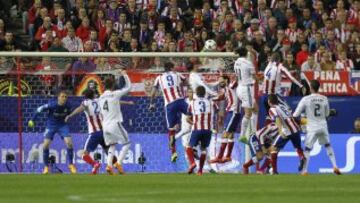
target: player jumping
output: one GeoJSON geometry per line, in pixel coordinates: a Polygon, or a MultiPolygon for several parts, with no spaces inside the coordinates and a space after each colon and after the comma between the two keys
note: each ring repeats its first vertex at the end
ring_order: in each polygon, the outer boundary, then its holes
{"type": "Polygon", "coordinates": [[[246,58],[247,54],[247,50],[245,48],[241,48],[237,50],[239,57],[235,62],[234,69],[237,79],[238,85],[236,91],[237,96],[241,101],[241,105],[244,109],[245,113],[241,122],[241,126],[240,139],[244,139],[246,138],[245,134],[251,123],[251,132],[256,131],[258,106],[256,102],[254,93],[255,75],[255,68],[252,62],[246,58]]]}
{"type": "Polygon", "coordinates": [[[215,100],[226,99],[227,106],[226,109],[225,126],[225,131],[222,137],[222,141],[221,145],[220,150],[216,158],[210,161],[210,163],[223,163],[232,161],[231,155],[234,144],[234,134],[236,131],[239,124],[241,117],[240,110],[240,101],[236,95],[235,90],[237,86],[237,81],[230,83],[230,77],[222,75],[219,79],[219,86],[224,90],[215,100]],[[224,153],[226,149],[227,146],[227,153],[224,159],[223,157],[224,153]]]}
{"type": "Polygon", "coordinates": [[[330,144],[328,129],[327,124],[327,119],[330,115],[329,103],[327,97],[318,93],[319,88],[321,84],[316,80],[312,80],[310,83],[310,90],[311,94],[302,98],[297,107],[293,115],[295,117],[300,117],[301,113],[304,112],[307,119],[306,128],[305,149],[304,156],[305,154],[306,160],[302,173],[302,175],[307,175],[307,170],[310,157],[310,152],[315,142],[319,139],[319,144],[325,146],[327,153],[332,164],[334,173],[340,175],[341,173],[336,164],[336,161],[333,149],[330,144]]]}
{"type": "Polygon", "coordinates": [[[178,129],[178,125],[180,121],[181,113],[186,114],[188,106],[184,99],[182,88],[182,85],[185,80],[185,77],[178,73],[173,70],[174,66],[173,62],[167,62],[164,66],[165,72],[157,77],[155,80],[153,89],[150,96],[150,105],[149,110],[154,109],[155,107],[153,100],[156,94],[156,89],[160,88],[162,92],[164,99],[165,107],[165,111],[167,123],[169,139],[169,145],[172,153],[171,157],[171,161],[175,162],[177,158],[175,138],[176,130],[178,129]]]}
{"type": "Polygon", "coordinates": [[[124,69],[121,72],[125,80],[125,87],[119,90],[114,90],[115,86],[115,81],[111,78],[105,79],[105,91],[99,99],[100,108],[100,112],[103,118],[102,125],[103,126],[104,140],[106,145],[109,146],[108,152],[107,163],[106,171],[111,175],[113,174],[113,160],[114,156],[115,148],[118,143],[122,145],[122,148],[119,155],[118,159],[118,163],[121,164],[125,157],[130,147],[130,143],[129,137],[127,132],[122,125],[123,118],[120,106],[120,98],[125,95],[130,91],[131,87],[131,83],[129,78],[124,69]]]}
{"type": "Polygon", "coordinates": [[[192,131],[190,140],[189,145],[186,149],[186,153],[187,153],[190,164],[188,171],[189,174],[193,173],[193,170],[197,167],[195,162],[194,157],[193,147],[197,146],[200,142],[201,153],[199,166],[198,175],[203,175],[203,168],[205,161],[207,153],[207,148],[210,144],[213,126],[214,117],[215,111],[219,110],[214,102],[206,98],[206,89],[202,86],[198,86],[196,89],[196,94],[197,98],[192,101],[189,106],[189,114],[192,115],[187,118],[192,124],[192,131]]]}
{"type": "Polygon", "coordinates": [[[69,169],[71,173],[76,174],[76,168],[73,162],[74,156],[74,152],[72,139],[69,132],[69,127],[65,121],[65,117],[71,112],[71,108],[70,104],[67,100],[68,94],[64,91],[60,91],[58,94],[57,100],[52,100],[47,104],[38,107],[32,119],[28,122],[28,126],[32,128],[35,126],[35,122],[40,113],[46,111],[48,112],[48,118],[45,133],[44,131],[43,152],[43,157],[44,165],[43,174],[49,174],[49,148],[55,134],[57,133],[63,138],[67,148],[67,158],[69,165],[69,169]]]}
{"type": "Polygon", "coordinates": [[[287,107],[283,105],[279,104],[278,97],[274,94],[270,94],[268,97],[268,103],[270,107],[269,114],[271,120],[275,122],[279,130],[279,134],[274,141],[271,152],[272,165],[274,174],[278,174],[277,167],[277,161],[278,153],[286,144],[290,139],[295,149],[296,148],[300,160],[299,171],[303,170],[305,159],[303,151],[301,147],[300,128],[293,117],[292,117],[291,113],[287,107]]]}

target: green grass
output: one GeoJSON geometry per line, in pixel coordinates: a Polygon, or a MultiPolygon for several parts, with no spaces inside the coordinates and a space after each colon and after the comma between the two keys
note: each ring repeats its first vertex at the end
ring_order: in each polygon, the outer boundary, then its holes
{"type": "Polygon", "coordinates": [[[344,175],[340,176],[330,175],[310,175],[305,177],[297,175],[264,176],[252,175],[247,176],[230,174],[214,175],[206,174],[201,177],[195,175],[175,174],[133,174],[122,176],[112,176],[100,175],[96,176],[82,175],[0,175],[0,203],[23,203],[32,202],[36,203],[75,202],[89,203],[94,202],[123,202],[130,203],[135,202],[158,203],[164,202],[171,203],[185,202],[189,203],[198,202],[208,203],[215,202],[244,202],[248,203],[255,202],[281,202],[292,203],[297,202],[306,203],[323,202],[327,203],[352,202],[360,202],[360,175],[344,175]]]}

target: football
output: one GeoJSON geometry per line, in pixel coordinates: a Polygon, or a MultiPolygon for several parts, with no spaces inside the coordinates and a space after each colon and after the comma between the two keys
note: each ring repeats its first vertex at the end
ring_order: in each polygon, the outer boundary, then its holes
{"type": "Polygon", "coordinates": [[[215,40],[211,39],[209,41],[208,39],[205,43],[204,48],[208,51],[212,51],[216,50],[216,48],[217,44],[216,44],[215,40]]]}

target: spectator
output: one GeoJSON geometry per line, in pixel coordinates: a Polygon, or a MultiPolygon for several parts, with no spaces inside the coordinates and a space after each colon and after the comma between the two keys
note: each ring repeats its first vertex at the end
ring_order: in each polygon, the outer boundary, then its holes
{"type": "Polygon", "coordinates": [[[252,39],[252,44],[254,48],[258,53],[262,50],[264,49],[265,43],[263,34],[259,31],[258,31],[254,33],[256,34],[255,35],[253,41],[252,39]]]}
{"type": "Polygon", "coordinates": [[[75,36],[75,33],[74,28],[71,27],[68,31],[67,36],[64,38],[62,40],[64,47],[70,52],[78,52],[83,51],[83,45],[82,41],[79,37],[75,36]]]}
{"type": "Polygon", "coordinates": [[[90,33],[90,39],[84,43],[89,43],[91,46],[91,51],[93,52],[97,52],[102,51],[103,47],[102,49],[101,43],[98,40],[98,36],[96,30],[91,30],[90,33]]]}
{"type": "Polygon", "coordinates": [[[297,66],[296,62],[295,64],[294,55],[290,52],[286,54],[285,63],[284,61],[284,66],[287,67],[288,70],[291,71],[298,71],[300,70],[299,66],[297,66]]]}
{"type": "Polygon", "coordinates": [[[355,52],[352,56],[352,60],[354,64],[354,70],[360,70],[360,44],[359,42],[356,46],[355,52]]]}
{"type": "Polygon", "coordinates": [[[151,33],[148,27],[147,21],[146,20],[142,20],[140,23],[140,27],[135,35],[135,37],[136,35],[139,42],[142,47],[146,47],[149,43],[151,39],[151,33]]]}
{"type": "Polygon", "coordinates": [[[131,29],[132,26],[131,25],[127,20],[127,18],[126,13],[121,13],[119,17],[118,21],[113,24],[113,30],[119,34],[120,35],[122,35],[125,29],[131,29]]]}
{"type": "Polygon", "coordinates": [[[58,32],[60,32],[67,28],[66,27],[65,24],[66,26],[65,10],[61,8],[59,8],[56,13],[57,14],[55,19],[53,20],[53,24],[56,25],[58,32]]]}
{"type": "Polygon", "coordinates": [[[86,72],[91,72],[95,71],[96,67],[95,63],[90,60],[86,57],[80,57],[79,60],[75,61],[73,65],[72,66],[72,71],[75,72],[79,73],[83,72],[88,73],[86,72]]]}
{"type": "Polygon", "coordinates": [[[28,11],[28,29],[29,35],[31,39],[34,37],[35,33],[35,20],[40,16],[41,8],[41,0],[35,0],[33,4],[29,10],[28,11]]]}
{"type": "Polygon", "coordinates": [[[309,55],[307,58],[307,59],[301,66],[301,71],[321,71],[320,64],[316,62],[313,55],[309,55]]]}
{"type": "Polygon", "coordinates": [[[353,61],[352,60],[347,58],[347,56],[346,51],[343,51],[339,53],[339,58],[336,62],[336,70],[342,70],[351,71],[354,67],[353,61]]]}
{"type": "Polygon", "coordinates": [[[163,22],[159,22],[157,29],[157,31],[155,31],[153,38],[157,43],[157,45],[159,48],[160,49],[164,46],[165,40],[165,23],[163,22]]]}
{"type": "Polygon", "coordinates": [[[331,52],[327,51],[325,52],[324,52],[322,57],[321,60],[320,67],[321,65],[321,70],[324,71],[333,71],[337,69],[335,69],[336,63],[333,61],[331,52]]]}
{"type": "MultiPolygon", "coordinates": [[[[38,30],[43,24],[44,18],[48,16],[48,9],[46,8],[41,8],[40,11],[40,15],[39,15],[35,18],[34,25],[34,34],[36,34],[38,30]]],[[[50,21],[51,23],[51,18],[50,21]]]]}
{"type": "Polygon", "coordinates": [[[247,40],[250,41],[255,37],[255,34],[258,30],[263,36],[264,32],[260,29],[259,24],[259,20],[254,18],[250,22],[251,24],[249,28],[247,28],[246,33],[247,36],[247,40]]]}
{"type": "Polygon", "coordinates": [[[18,43],[14,38],[14,36],[12,32],[6,32],[3,40],[0,39],[0,51],[14,51],[20,48],[19,44],[18,43]]]}
{"type": "Polygon", "coordinates": [[[299,66],[301,66],[307,59],[309,55],[308,49],[308,45],[305,43],[304,42],[301,46],[301,51],[299,51],[296,55],[296,64],[299,66]]]}
{"type": "Polygon", "coordinates": [[[90,36],[90,32],[91,28],[90,27],[90,23],[89,18],[85,17],[82,20],[81,24],[76,30],[76,36],[80,38],[82,41],[83,42],[87,41],[88,40],[90,36]]]}
{"type": "Polygon", "coordinates": [[[51,18],[47,16],[48,17],[44,17],[43,21],[43,25],[40,27],[39,28],[37,32],[36,31],[35,40],[36,40],[40,42],[41,41],[45,38],[46,32],[50,32],[52,37],[54,37],[58,35],[58,30],[57,26],[52,24],[51,19],[51,18]]]}
{"type": "Polygon", "coordinates": [[[354,129],[350,132],[353,134],[360,134],[360,118],[356,118],[354,122],[354,129]]]}
{"type": "Polygon", "coordinates": [[[117,21],[119,18],[121,11],[119,7],[118,9],[118,1],[116,0],[110,0],[110,4],[108,10],[107,8],[106,13],[107,19],[111,20],[113,23],[117,21]]]}
{"type": "MultiPolygon", "coordinates": [[[[132,37],[132,34],[130,29],[125,29],[124,33],[123,34],[122,39],[120,41],[120,45],[121,51],[126,52],[132,51],[131,50],[130,45],[132,37]]],[[[165,40],[164,41],[165,43],[165,40]]]]}
{"type": "Polygon", "coordinates": [[[99,41],[102,46],[106,48],[107,48],[108,43],[107,43],[113,31],[113,24],[111,20],[106,20],[105,27],[101,28],[101,30],[99,32],[99,41]]]}
{"type": "Polygon", "coordinates": [[[265,33],[266,41],[271,41],[276,40],[277,30],[278,30],[277,27],[277,21],[275,17],[270,17],[268,20],[268,25],[266,29],[265,28],[265,33]]]}
{"type": "Polygon", "coordinates": [[[96,18],[94,22],[94,28],[99,32],[103,29],[105,29],[105,22],[106,24],[105,14],[103,10],[99,9],[98,11],[97,9],[97,13],[96,18]]]}

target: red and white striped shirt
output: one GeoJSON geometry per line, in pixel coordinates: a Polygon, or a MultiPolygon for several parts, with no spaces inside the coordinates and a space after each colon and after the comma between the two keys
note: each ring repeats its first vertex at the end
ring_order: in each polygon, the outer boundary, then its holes
{"type": "Polygon", "coordinates": [[[282,129],[281,130],[284,135],[288,136],[295,133],[299,132],[300,128],[298,124],[297,124],[292,116],[291,110],[286,107],[282,105],[276,105],[272,107],[271,107],[269,111],[269,115],[272,120],[275,121],[277,117],[278,118],[280,119],[282,125],[282,129]]]}
{"type": "Polygon", "coordinates": [[[99,131],[102,131],[101,119],[100,114],[100,106],[97,100],[96,99],[90,100],[92,99],[87,99],[82,102],[82,106],[85,107],[85,112],[84,110],[86,117],[88,126],[88,130],[89,134],[99,131]]]}
{"type": "Polygon", "coordinates": [[[182,75],[178,73],[171,71],[170,72],[166,72],[160,75],[155,79],[154,86],[157,88],[161,88],[165,103],[165,106],[179,99],[180,99],[184,98],[183,94],[182,83],[186,78],[182,75]]]}
{"type": "Polygon", "coordinates": [[[211,130],[214,128],[215,112],[216,111],[218,110],[218,106],[212,101],[208,99],[204,98],[197,98],[190,103],[188,111],[192,116],[193,119],[192,130],[211,130]]]}
{"type": "Polygon", "coordinates": [[[288,27],[285,31],[285,35],[286,35],[290,42],[295,43],[300,33],[302,33],[302,30],[300,29],[293,30],[289,28],[288,27]]]}
{"type": "Polygon", "coordinates": [[[281,63],[271,62],[267,65],[267,66],[264,72],[265,84],[264,90],[264,94],[275,94],[280,93],[281,83],[282,76],[284,76],[300,87],[304,86],[299,82],[299,81],[295,79],[287,69],[287,68],[282,65],[281,63]]]}
{"type": "Polygon", "coordinates": [[[226,107],[226,111],[232,111],[235,113],[240,113],[241,108],[240,107],[240,102],[237,96],[236,97],[236,92],[237,82],[235,81],[230,84],[229,85],[229,86],[225,88],[225,96],[227,105],[226,107]]]}
{"type": "Polygon", "coordinates": [[[266,143],[272,143],[273,140],[278,136],[279,132],[278,131],[278,127],[274,124],[276,123],[270,123],[270,124],[265,126],[259,130],[257,131],[256,131],[255,135],[258,139],[263,146],[266,143]]]}

